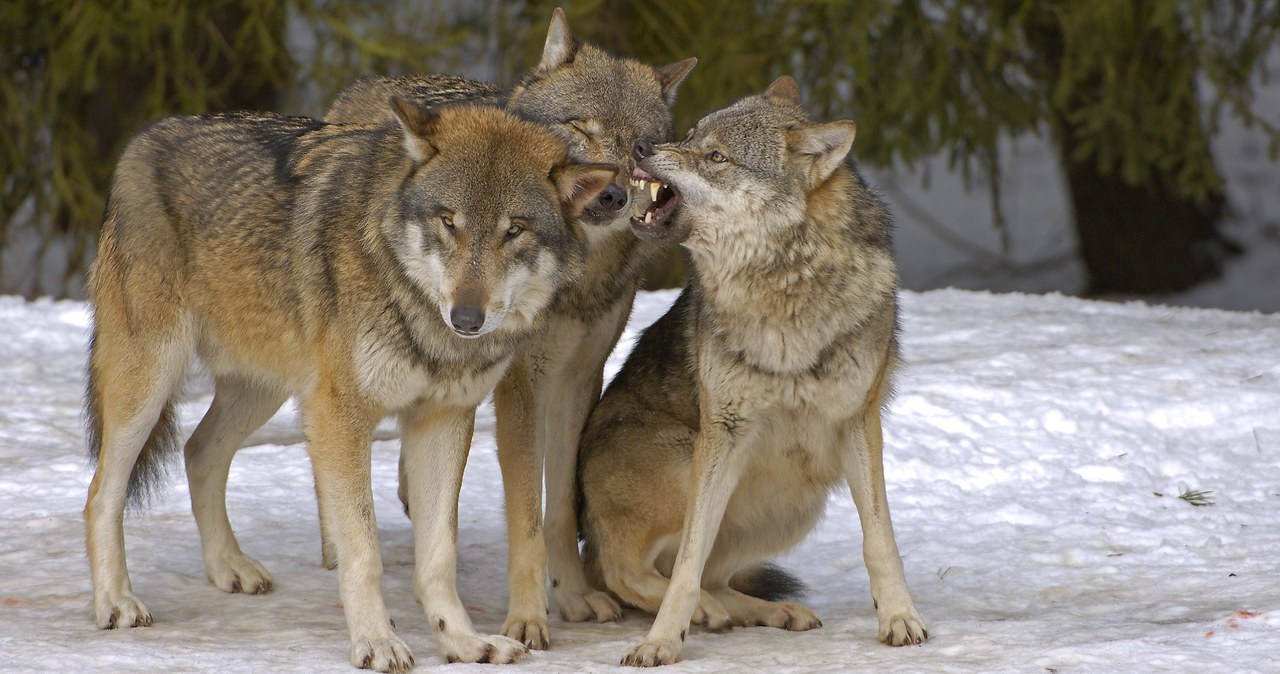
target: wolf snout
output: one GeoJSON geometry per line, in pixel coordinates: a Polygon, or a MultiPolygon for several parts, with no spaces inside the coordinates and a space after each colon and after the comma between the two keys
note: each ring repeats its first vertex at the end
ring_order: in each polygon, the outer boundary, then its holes
{"type": "Polygon", "coordinates": [[[633,146],[633,156],[635,160],[639,161],[651,156],[655,153],[653,146],[649,142],[642,140],[636,140],[633,146]]]}
{"type": "Polygon", "coordinates": [[[450,322],[453,329],[462,336],[477,336],[484,324],[485,316],[483,309],[471,306],[459,305],[452,308],[450,312],[450,322]]]}
{"type": "Polygon", "coordinates": [[[628,196],[626,192],[616,185],[611,184],[601,192],[597,199],[597,204],[600,209],[613,212],[619,211],[626,207],[628,200],[628,196]]]}

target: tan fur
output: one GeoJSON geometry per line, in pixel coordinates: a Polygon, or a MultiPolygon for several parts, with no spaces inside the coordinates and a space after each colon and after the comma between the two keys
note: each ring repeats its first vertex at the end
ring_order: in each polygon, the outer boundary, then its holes
{"type": "Polygon", "coordinates": [[[400,417],[407,471],[425,488],[410,493],[417,549],[414,588],[448,660],[508,662],[527,650],[507,637],[477,635],[455,590],[457,487],[469,448],[474,409],[501,378],[514,354],[544,327],[545,308],[560,289],[582,274],[586,236],[572,220],[616,175],[616,167],[575,163],[555,135],[498,109],[455,107],[432,112],[403,101],[391,101],[397,120],[384,126],[330,125],[300,118],[247,114],[163,119],[131,140],[117,168],[89,289],[94,318],[88,398],[91,454],[98,460],[85,511],[96,620],[100,628],[149,625],[153,619],[131,591],[125,561],[122,519],[126,498],[144,488],[173,444],[172,411],[182,376],[198,356],[216,379],[213,404],[184,449],[194,509],[210,581],[227,592],[263,593],[272,590],[272,578],[261,565],[240,551],[226,514],[225,485],[232,457],[242,441],[289,397],[297,395],[326,531],[343,564],[338,576],[353,665],[383,671],[407,671],[414,658],[392,630],[380,589],[381,564],[370,484],[370,442],[376,421],[393,412],[400,417]],[[508,161],[489,161],[499,148],[508,161]]]}
{"type": "Polygon", "coordinates": [[[686,141],[646,148],[637,176],[669,185],[675,194],[649,223],[635,225],[644,236],[682,241],[694,262],[690,283],[670,311],[646,331],[590,418],[581,443],[580,476],[584,499],[583,528],[589,573],[626,604],[659,614],[647,638],[623,657],[623,664],[654,666],[678,661],[690,621],[714,630],[757,624],[802,631],[822,624],[810,610],[799,603],[760,599],[743,591],[770,591],[749,582],[764,561],[797,545],[822,516],[829,491],[842,482],[851,490],[862,524],[865,557],[880,626],[879,639],[891,644],[920,643],[927,633],[908,593],[885,498],[880,413],[897,360],[896,270],[890,253],[888,212],[844,159],[854,136],[852,122],[812,123],[798,104],[798,87],[787,77],[763,93],[703,118],[686,141]]]}
{"type": "MultiPolygon", "coordinates": [[[[629,176],[632,165],[632,145],[638,138],[656,142],[671,138],[670,103],[697,60],[688,59],[657,68],[613,55],[574,39],[562,10],[554,11],[540,62],[505,96],[508,109],[544,124],[568,142],[572,156],[581,161],[616,163],[624,167],[614,182],[622,201],[589,205],[579,220],[590,244],[584,278],[558,294],[550,310],[546,332],[520,352],[495,395],[498,451],[503,474],[509,537],[509,610],[503,633],[538,650],[550,645],[547,618],[547,569],[549,565],[551,595],[565,621],[617,620],[621,609],[611,597],[586,583],[578,551],[575,482],[578,436],[588,413],[601,393],[603,364],[625,325],[642,271],[660,247],[636,238],[629,229],[629,176]],[[545,532],[542,514],[544,462],[547,499],[545,532]]],[[[325,118],[337,121],[378,121],[387,111],[370,102],[390,94],[427,102],[454,99],[494,101],[500,93],[490,85],[448,76],[422,75],[396,78],[370,78],[356,83],[337,98],[325,118]]],[[[402,498],[412,490],[402,482],[402,498]]]]}

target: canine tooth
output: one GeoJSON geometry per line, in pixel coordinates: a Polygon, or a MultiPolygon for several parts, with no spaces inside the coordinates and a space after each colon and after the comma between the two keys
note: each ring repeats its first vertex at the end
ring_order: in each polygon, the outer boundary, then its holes
{"type": "Polygon", "coordinates": [[[650,182],[648,187],[650,194],[651,200],[656,201],[659,192],[661,188],[660,184],[656,182],[650,182]]]}
{"type": "Polygon", "coordinates": [[[653,211],[646,211],[644,218],[644,223],[651,223],[653,218],[653,211]]]}

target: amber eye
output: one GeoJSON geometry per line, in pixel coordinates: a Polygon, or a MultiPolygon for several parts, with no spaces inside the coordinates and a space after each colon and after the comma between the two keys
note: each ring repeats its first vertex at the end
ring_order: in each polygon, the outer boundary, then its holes
{"type": "Polygon", "coordinates": [[[707,159],[713,162],[720,163],[727,161],[727,157],[722,153],[718,150],[714,150],[706,155],[706,159],[707,159]]]}
{"type": "Polygon", "coordinates": [[[514,222],[506,231],[506,236],[508,240],[513,239],[525,231],[525,227],[520,224],[514,222]]]}
{"type": "Polygon", "coordinates": [[[591,138],[591,134],[587,129],[584,123],[579,120],[567,120],[565,124],[581,135],[587,138],[591,138]]]}
{"type": "Polygon", "coordinates": [[[448,229],[452,230],[455,227],[452,216],[449,214],[441,214],[439,217],[441,224],[448,229]]]}

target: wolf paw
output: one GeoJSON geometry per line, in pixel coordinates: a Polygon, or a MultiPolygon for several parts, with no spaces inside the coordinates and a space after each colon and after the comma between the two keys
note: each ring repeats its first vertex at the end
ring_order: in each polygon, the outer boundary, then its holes
{"type": "Polygon", "coordinates": [[[681,642],[677,641],[652,641],[647,638],[644,642],[628,650],[621,660],[621,665],[640,667],[652,667],[673,664],[680,661],[681,642]]]}
{"type": "Polygon", "coordinates": [[[618,621],[621,617],[621,607],[610,595],[601,591],[590,591],[583,593],[553,592],[553,599],[557,606],[563,619],[568,622],[584,622],[590,620],[601,622],[618,621]]]}
{"type": "Polygon", "coordinates": [[[101,629],[110,629],[152,626],[153,622],[152,616],[138,598],[131,593],[126,592],[115,598],[96,602],[95,613],[96,624],[101,629]]]}
{"type": "Polygon", "coordinates": [[[543,616],[529,619],[511,617],[507,618],[501,630],[502,634],[509,638],[521,643],[530,650],[548,650],[550,643],[547,619],[543,616]]]}
{"type": "Polygon", "coordinates": [[[250,557],[241,553],[206,561],[207,575],[212,584],[221,590],[228,593],[263,594],[270,593],[273,588],[272,578],[262,565],[250,557]]]}
{"type": "Polygon", "coordinates": [[[409,671],[414,665],[413,655],[405,643],[393,634],[385,637],[361,639],[352,638],[350,663],[357,668],[397,674],[409,671]]]}
{"type": "Polygon", "coordinates": [[[708,631],[714,633],[724,633],[733,630],[734,622],[728,612],[719,601],[704,592],[699,605],[692,616],[691,624],[699,625],[708,631]]]}
{"type": "Polygon", "coordinates": [[[528,653],[529,649],[524,644],[502,635],[483,636],[475,635],[474,636],[453,638],[443,649],[447,662],[507,664],[514,662],[528,653]]]}
{"type": "Polygon", "coordinates": [[[745,617],[737,623],[746,626],[765,626],[795,631],[804,631],[814,629],[822,626],[822,622],[815,613],[805,606],[796,602],[786,601],[770,602],[768,607],[758,612],[745,617]]]}
{"type": "Polygon", "coordinates": [[[923,621],[913,608],[908,612],[903,612],[880,619],[880,625],[878,637],[880,641],[892,646],[919,645],[928,639],[928,633],[923,621]]]}

